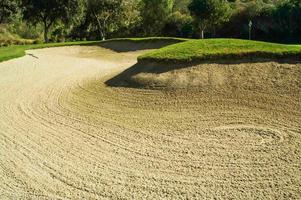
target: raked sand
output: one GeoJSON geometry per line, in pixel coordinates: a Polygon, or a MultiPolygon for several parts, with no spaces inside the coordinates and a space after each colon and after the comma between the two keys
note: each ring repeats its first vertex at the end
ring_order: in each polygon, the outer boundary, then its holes
{"type": "Polygon", "coordinates": [[[61,47],[47,49],[27,51],[28,56],[0,63],[0,199],[301,199],[301,91],[297,89],[293,94],[283,94],[246,90],[218,92],[181,90],[156,90],[105,86],[105,82],[136,63],[136,59],[142,52],[117,53],[100,47],[61,47]]]}

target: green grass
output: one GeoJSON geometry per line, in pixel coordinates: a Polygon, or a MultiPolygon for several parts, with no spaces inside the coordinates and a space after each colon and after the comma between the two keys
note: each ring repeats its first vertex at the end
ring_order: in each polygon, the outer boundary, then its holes
{"type": "Polygon", "coordinates": [[[10,59],[21,57],[25,55],[25,51],[27,50],[34,49],[46,48],[51,47],[70,46],[75,45],[95,45],[99,44],[103,42],[117,41],[127,41],[140,43],[141,42],[147,42],[164,41],[168,42],[169,41],[187,41],[187,39],[180,38],[158,37],[150,37],[146,38],[120,38],[103,41],[84,41],[76,42],[56,43],[41,44],[29,45],[14,45],[6,47],[0,47],[0,62],[6,61],[10,59]]]}
{"type": "MultiPolygon", "coordinates": [[[[138,58],[139,61],[173,62],[171,63],[183,62],[206,61],[230,59],[242,59],[249,58],[253,59],[258,58],[268,59],[291,58],[297,58],[301,59],[301,45],[288,45],[245,40],[233,39],[215,39],[195,40],[191,40],[180,38],[151,37],[153,38],[125,38],[108,40],[104,42],[117,41],[144,42],[167,41],[183,41],[151,52],[143,55],[138,58]]],[[[0,62],[19,57],[24,56],[26,50],[53,47],[77,45],[96,45],[100,43],[99,41],[83,41],[81,42],[55,43],[31,45],[22,45],[18,46],[16,45],[5,47],[0,47],[0,62]]]]}
{"type": "Polygon", "coordinates": [[[289,45],[270,43],[255,41],[244,40],[236,39],[206,39],[204,40],[190,40],[185,42],[179,43],[162,48],[143,55],[138,58],[139,61],[172,62],[170,63],[182,62],[209,61],[219,60],[236,59],[254,59],[258,58],[267,59],[294,58],[301,58],[301,45],[289,45]]]}
{"type": "Polygon", "coordinates": [[[10,59],[21,57],[25,55],[25,51],[28,50],[33,49],[37,49],[53,47],[67,46],[78,45],[90,45],[97,44],[100,42],[94,41],[83,41],[79,42],[75,42],[57,43],[40,44],[32,45],[14,45],[6,47],[0,47],[0,62],[6,61],[10,59]]]}

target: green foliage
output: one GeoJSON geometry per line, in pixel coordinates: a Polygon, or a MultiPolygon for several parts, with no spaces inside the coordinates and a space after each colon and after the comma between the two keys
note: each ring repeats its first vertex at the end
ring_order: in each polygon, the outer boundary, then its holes
{"type": "Polygon", "coordinates": [[[106,37],[108,32],[112,32],[120,20],[119,17],[121,16],[122,10],[122,0],[101,0],[103,1],[95,0],[88,0],[87,3],[87,21],[86,21],[90,26],[94,26],[98,28],[98,31],[101,37],[104,41],[106,37]]]}
{"type": "Polygon", "coordinates": [[[205,40],[191,40],[184,42],[168,46],[151,52],[139,57],[139,61],[143,61],[172,62],[189,62],[209,60],[226,59],[241,59],[250,58],[248,59],[262,58],[264,59],[271,58],[275,59],[280,58],[285,58],[296,57],[301,58],[301,45],[287,45],[254,41],[234,39],[207,39],[205,40]]]}
{"type": "Polygon", "coordinates": [[[248,21],[251,20],[253,21],[252,37],[257,40],[261,40],[279,42],[301,42],[301,29],[299,24],[301,24],[301,11],[300,0],[268,1],[257,0],[255,1],[238,2],[231,4],[234,12],[229,22],[224,25],[220,30],[220,37],[248,38],[248,21]]]}
{"type": "Polygon", "coordinates": [[[121,25],[120,23],[121,27],[120,31],[124,37],[124,35],[128,36],[132,34],[135,30],[137,26],[141,23],[141,19],[139,7],[139,1],[135,0],[123,0],[122,9],[122,13],[121,25]]]}
{"type": "Polygon", "coordinates": [[[189,14],[188,6],[191,1],[192,0],[175,0],[174,2],[174,6],[173,11],[176,12],[174,11],[179,11],[181,13],[185,14],[189,14]]]}
{"type": "Polygon", "coordinates": [[[42,0],[44,1],[38,0],[22,0],[22,4],[24,8],[24,12],[23,14],[25,19],[34,24],[43,23],[44,27],[44,36],[45,42],[48,42],[48,33],[50,29],[56,22],[61,21],[65,23],[69,23],[72,19],[78,12],[80,7],[80,1],[78,0],[42,0]]]}
{"type": "Polygon", "coordinates": [[[184,14],[178,11],[175,12],[169,15],[165,23],[163,30],[164,35],[168,36],[177,37],[191,37],[193,33],[193,21],[190,15],[184,14]]]}
{"type": "Polygon", "coordinates": [[[252,38],[256,40],[290,43],[301,42],[301,0],[0,0],[0,24],[5,23],[7,31],[13,36],[8,37],[0,33],[0,37],[7,39],[1,43],[6,45],[20,43],[18,40],[27,39],[41,40],[44,32],[44,40],[54,42],[54,41],[91,40],[120,37],[162,36],[179,37],[202,37],[205,33],[207,37],[214,37],[248,38],[249,29],[248,24],[251,19],[253,23],[252,32],[252,38]]]}
{"type": "Polygon", "coordinates": [[[188,9],[189,8],[190,12],[194,19],[197,27],[201,32],[201,38],[204,38],[204,31],[211,26],[212,27],[214,28],[219,25],[229,20],[230,14],[230,8],[229,3],[225,0],[192,0],[191,4],[190,2],[188,9]]]}
{"type": "Polygon", "coordinates": [[[144,35],[152,35],[152,36],[161,34],[161,31],[167,19],[167,18],[172,11],[173,6],[175,1],[171,0],[141,0],[140,9],[140,13],[141,13],[144,35]]]}
{"type": "Polygon", "coordinates": [[[17,45],[32,44],[34,42],[33,40],[23,39],[19,37],[19,36],[15,34],[10,31],[8,25],[0,25],[0,47],[2,46],[17,45]]]}
{"type": "Polygon", "coordinates": [[[9,31],[17,35],[22,38],[27,39],[42,39],[43,27],[40,25],[34,25],[27,23],[26,23],[22,21],[18,20],[11,24],[10,23],[9,30],[9,31]]]}
{"type": "Polygon", "coordinates": [[[289,1],[285,1],[280,4],[277,9],[277,13],[276,11],[274,15],[275,22],[276,22],[278,26],[277,26],[281,31],[283,36],[287,35],[293,40],[301,40],[301,34],[300,36],[301,30],[300,26],[301,24],[301,0],[291,0],[289,1]]]}
{"type": "Polygon", "coordinates": [[[17,0],[1,0],[0,3],[0,24],[5,23],[6,23],[10,22],[15,15],[19,12],[18,5],[19,7],[17,0]]]}

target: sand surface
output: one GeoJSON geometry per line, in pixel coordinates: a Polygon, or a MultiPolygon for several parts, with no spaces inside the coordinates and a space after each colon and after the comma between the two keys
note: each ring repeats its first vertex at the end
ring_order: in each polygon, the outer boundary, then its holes
{"type": "Polygon", "coordinates": [[[0,63],[0,199],[301,199],[301,91],[294,85],[294,92],[279,93],[249,89],[249,90],[202,91],[176,90],[158,90],[111,87],[106,86],[105,82],[136,63],[136,58],[143,52],[118,53],[98,47],[62,47],[28,51],[28,56],[0,63]]]}

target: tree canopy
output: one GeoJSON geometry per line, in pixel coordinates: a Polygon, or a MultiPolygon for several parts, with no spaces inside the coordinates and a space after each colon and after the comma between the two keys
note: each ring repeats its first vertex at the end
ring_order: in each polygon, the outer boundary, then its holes
{"type": "Polygon", "coordinates": [[[18,1],[16,0],[1,0],[0,3],[0,24],[2,23],[6,23],[10,21],[14,15],[14,14],[18,12],[18,1]]]}
{"type": "Polygon", "coordinates": [[[75,0],[42,0],[44,1],[38,0],[22,0],[22,4],[24,8],[24,13],[23,11],[24,19],[25,19],[31,23],[35,24],[39,23],[43,23],[44,29],[44,36],[45,42],[48,42],[48,33],[53,24],[60,20],[64,22],[65,23],[69,23],[67,22],[71,21],[73,16],[76,15],[79,10],[81,1],[75,0]]]}
{"type": "Polygon", "coordinates": [[[52,41],[77,40],[95,40],[116,37],[170,36],[171,37],[190,37],[194,38],[205,37],[226,37],[247,39],[249,31],[248,23],[251,19],[253,23],[252,32],[252,39],[276,42],[301,42],[301,0],[0,0],[0,23],[3,30],[3,26],[13,32],[11,35],[18,35],[23,38],[43,39],[47,42],[52,41]]]}
{"type": "Polygon", "coordinates": [[[195,20],[196,26],[200,29],[201,33],[201,38],[204,38],[204,32],[207,28],[211,27],[215,28],[215,26],[217,26],[229,20],[230,14],[230,8],[229,3],[225,0],[192,0],[188,7],[190,11],[191,14],[195,20]]]}
{"type": "Polygon", "coordinates": [[[161,34],[161,31],[168,16],[172,11],[173,6],[174,4],[174,0],[141,0],[140,9],[142,10],[140,11],[142,19],[142,23],[145,35],[152,35],[161,34]]]}
{"type": "Polygon", "coordinates": [[[122,0],[101,0],[103,1],[95,0],[87,0],[87,16],[90,21],[89,21],[92,25],[96,26],[101,37],[101,39],[105,40],[108,31],[112,31],[113,27],[116,23],[122,12],[122,0]]]}

